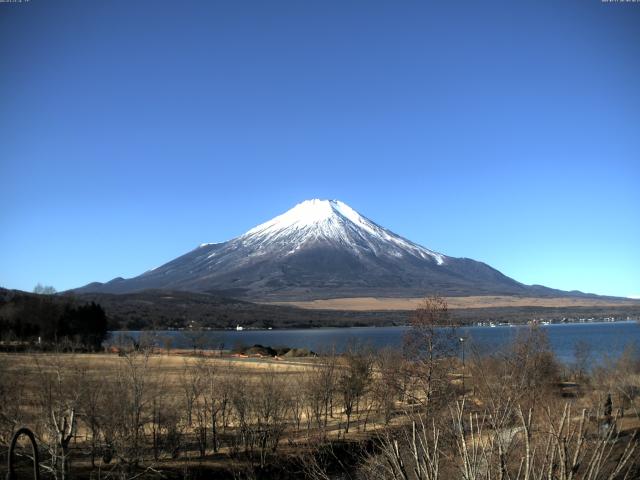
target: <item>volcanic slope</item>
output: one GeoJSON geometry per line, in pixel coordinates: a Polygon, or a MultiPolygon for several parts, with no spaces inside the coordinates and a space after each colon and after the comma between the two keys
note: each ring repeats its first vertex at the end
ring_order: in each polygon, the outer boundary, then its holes
{"type": "Polygon", "coordinates": [[[582,295],[578,292],[564,292],[540,286],[527,286],[512,279],[486,264],[471,259],[446,256],[410,241],[373,222],[341,201],[316,199],[302,202],[283,214],[250,230],[237,238],[221,243],[205,244],[157,268],[130,279],[118,278],[106,283],[93,283],[76,290],[81,292],[127,293],[151,289],[178,290],[215,293],[262,301],[306,300],[348,297],[412,297],[436,294],[447,296],[499,295],[546,296],[582,295]]]}

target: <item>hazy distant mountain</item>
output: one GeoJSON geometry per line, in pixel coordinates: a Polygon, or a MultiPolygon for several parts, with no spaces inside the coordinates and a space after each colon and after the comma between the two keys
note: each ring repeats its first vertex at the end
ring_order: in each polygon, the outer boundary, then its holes
{"type": "Polygon", "coordinates": [[[387,297],[418,296],[436,293],[444,295],[526,295],[531,296],[566,295],[570,293],[539,286],[525,286],[484,263],[465,258],[454,258],[435,252],[401,237],[369,220],[342,202],[333,200],[307,200],[279,216],[250,230],[241,236],[223,243],[203,244],[194,250],[157,268],[130,279],[117,278],[107,283],[92,283],[76,291],[83,292],[126,293],[151,289],[165,289],[198,292],[214,292],[261,300],[285,300],[365,296],[387,297]]]}

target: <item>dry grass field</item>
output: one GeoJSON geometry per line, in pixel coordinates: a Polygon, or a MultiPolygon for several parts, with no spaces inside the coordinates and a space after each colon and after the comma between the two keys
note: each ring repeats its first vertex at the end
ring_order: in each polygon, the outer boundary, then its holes
{"type": "MultiPolygon", "coordinates": [[[[230,368],[245,373],[268,368],[272,368],[279,371],[298,370],[306,368],[302,362],[305,361],[312,362],[312,360],[291,361],[278,361],[267,358],[242,358],[227,356],[223,357],[203,354],[199,355],[194,355],[192,350],[183,350],[173,349],[170,354],[163,353],[159,351],[148,356],[148,368],[157,375],[173,375],[186,367],[191,366],[205,359],[207,363],[218,368],[230,368]]],[[[0,353],[0,358],[15,374],[20,372],[28,376],[35,373],[40,366],[50,366],[59,365],[69,368],[78,368],[88,373],[99,374],[115,369],[123,360],[116,354],[77,353],[73,354],[35,353],[8,353],[0,353]]]]}
{"type": "MultiPolygon", "coordinates": [[[[640,301],[631,299],[591,298],[570,298],[566,297],[550,298],[542,298],[507,296],[470,296],[466,297],[444,297],[450,309],[485,308],[518,307],[605,307],[628,306],[640,306],[640,301]]],[[[424,298],[389,298],[355,297],[353,298],[340,298],[320,300],[285,302],[275,302],[271,304],[295,306],[307,309],[361,311],[389,311],[404,310],[408,311],[415,310],[424,298]]]]}
{"type": "MultiPolygon", "coordinates": [[[[43,467],[50,478],[60,478],[63,471],[73,472],[74,478],[193,478],[197,470],[205,478],[309,478],[313,480],[336,478],[326,472],[347,468],[345,458],[336,456],[336,445],[376,445],[375,452],[360,452],[349,468],[359,468],[358,478],[402,478],[384,469],[413,461],[409,454],[425,448],[420,457],[440,455],[441,476],[415,477],[419,480],[459,477],[460,467],[474,461],[493,469],[505,463],[515,478],[525,450],[526,429],[537,432],[530,438],[540,453],[545,448],[583,448],[585,458],[602,448],[611,449],[604,470],[624,458],[626,445],[636,448],[635,432],[640,426],[640,359],[631,351],[617,363],[585,375],[584,365],[567,368],[558,364],[550,350],[543,332],[535,328],[517,341],[506,356],[469,357],[465,367],[453,356],[431,359],[417,356],[425,344],[420,342],[410,360],[399,351],[352,351],[339,356],[283,359],[223,356],[210,352],[148,350],[106,354],[0,353],[0,446],[5,445],[18,424],[33,428],[43,449],[43,467]],[[572,438],[550,437],[543,433],[555,428],[575,429],[582,421],[590,436],[580,445],[572,438]],[[75,427],[68,431],[70,442],[63,449],[60,425],[75,417],[75,427]],[[479,449],[474,460],[457,447],[464,441],[479,449]],[[492,448],[502,442],[509,443],[509,455],[499,459],[492,448]],[[432,449],[440,434],[450,442],[439,452],[432,449]],[[596,436],[608,422],[617,427],[596,436]],[[420,445],[410,443],[416,439],[414,429],[419,429],[420,445]],[[327,447],[332,454],[328,459],[322,455],[327,447]]],[[[538,474],[553,466],[553,457],[530,458],[538,474]]],[[[633,449],[623,468],[636,468],[633,449]]],[[[416,336],[428,341],[430,328],[416,331],[416,336]]]]}

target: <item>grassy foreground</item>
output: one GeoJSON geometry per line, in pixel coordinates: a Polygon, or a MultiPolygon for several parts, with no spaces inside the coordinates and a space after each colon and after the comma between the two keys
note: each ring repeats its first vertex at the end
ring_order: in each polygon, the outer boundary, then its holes
{"type": "MultiPolygon", "coordinates": [[[[106,354],[9,353],[0,355],[0,441],[4,463],[11,434],[21,425],[28,425],[36,434],[41,449],[42,473],[46,478],[338,478],[430,479],[549,478],[639,478],[638,429],[640,425],[640,357],[630,349],[620,359],[592,369],[588,349],[583,347],[574,366],[558,365],[542,332],[534,328],[522,335],[505,352],[481,357],[469,352],[464,365],[446,352],[449,343],[424,325],[416,325],[404,351],[375,351],[356,347],[341,356],[279,360],[260,358],[221,357],[205,352],[167,352],[152,349],[106,354]]],[[[19,469],[26,475],[30,465],[20,456],[19,469]]],[[[21,441],[19,451],[28,453],[21,441]]]]}

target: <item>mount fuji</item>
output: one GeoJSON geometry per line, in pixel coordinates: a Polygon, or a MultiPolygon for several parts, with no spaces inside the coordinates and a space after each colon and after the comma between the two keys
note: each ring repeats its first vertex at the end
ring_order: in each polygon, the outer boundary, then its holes
{"type": "Polygon", "coordinates": [[[513,295],[548,296],[569,293],[538,286],[527,286],[508,277],[484,263],[465,258],[455,258],[428,249],[397,235],[360,214],[341,201],[315,199],[302,202],[283,214],[255,227],[237,238],[221,243],[205,244],[157,268],[130,279],[117,278],[106,283],[91,283],[75,292],[129,293],[150,289],[175,290],[216,293],[262,301],[280,301],[351,297],[411,297],[433,294],[452,296],[481,295],[513,295]]]}

